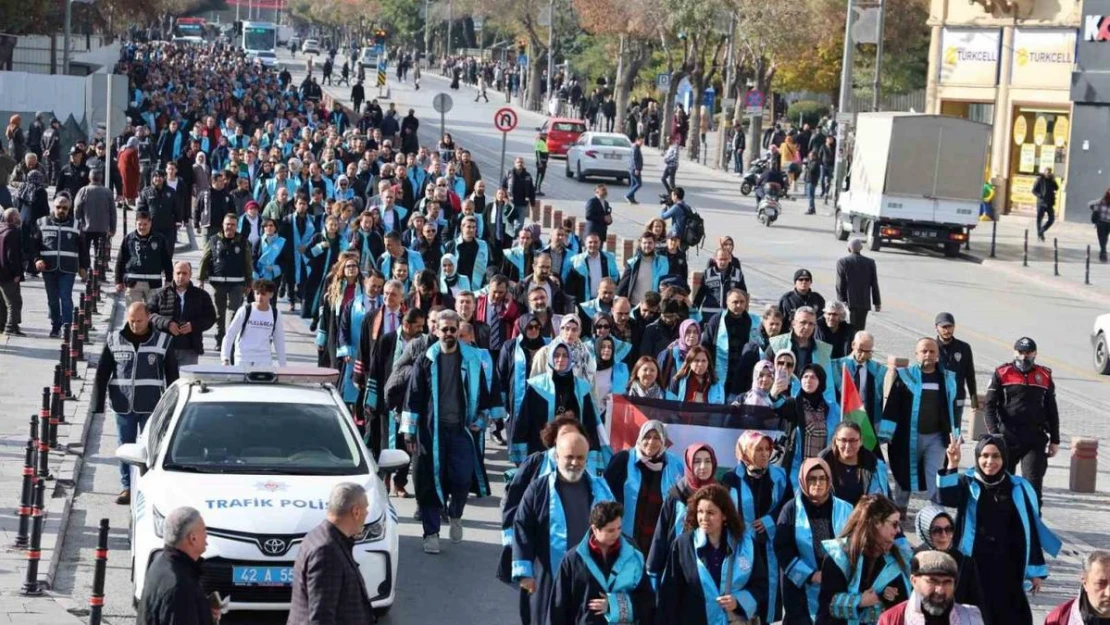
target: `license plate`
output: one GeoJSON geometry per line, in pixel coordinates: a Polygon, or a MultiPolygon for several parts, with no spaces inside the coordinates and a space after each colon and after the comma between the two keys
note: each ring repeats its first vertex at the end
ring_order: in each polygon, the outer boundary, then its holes
{"type": "Polygon", "coordinates": [[[293,567],[237,566],[232,568],[232,581],[234,585],[257,586],[291,586],[293,579],[293,567]]]}
{"type": "Polygon", "coordinates": [[[604,154],[604,158],[610,160],[619,160],[621,159],[621,155],[613,153],[606,153],[608,154],[604,154]]]}
{"type": "Polygon", "coordinates": [[[913,236],[921,238],[936,238],[939,234],[935,231],[927,231],[915,230],[913,232],[913,236]]]}

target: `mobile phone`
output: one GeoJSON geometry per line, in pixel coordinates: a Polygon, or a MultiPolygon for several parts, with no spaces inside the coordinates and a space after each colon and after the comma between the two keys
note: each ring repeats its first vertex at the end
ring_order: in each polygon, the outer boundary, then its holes
{"type": "Polygon", "coordinates": [[[788,374],[787,370],[782,368],[775,368],[775,383],[785,382],[787,378],[788,374]]]}

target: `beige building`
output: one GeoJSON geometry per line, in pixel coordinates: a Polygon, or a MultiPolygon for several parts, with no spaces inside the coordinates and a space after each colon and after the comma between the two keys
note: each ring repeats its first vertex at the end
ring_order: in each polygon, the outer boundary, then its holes
{"type": "Polygon", "coordinates": [[[1037,173],[1051,167],[1060,179],[1062,192],[1057,202],[1057,212],[1063,211],[1067,178],[1067,146],[1070,136],[1072,105],[1070,99],[1071,74],[1075,60],[1076,38],[1081,20],[1080,0],[956,0],[931,0],[929,24],[931,30],[930,57],[927,87],[927,112],[956,116],[992,124],[994,129],[986,175],[996,184],[995,208],[1002,212],[1035,209],[1035,199],[1030,191],[1037,173]]]}

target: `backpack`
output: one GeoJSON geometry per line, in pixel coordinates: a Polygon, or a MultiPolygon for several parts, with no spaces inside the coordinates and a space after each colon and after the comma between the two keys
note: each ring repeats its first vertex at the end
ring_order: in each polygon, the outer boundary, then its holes
{"type": "MultiPolygon", "coordinates": [[[[253,311],[253,307],[251,302],[245,302],[243,306],[245,309],[244,319],[238,334],[233,341],[233,345],[237,343],[248,325],[250,317],[253,311]]],[[[278,322],[278,314],[276,305],[271,304],[270,308],[273,318],[273,325],[271,329],[271,341],[273,334],[276,330],[278,322]]],[[[233,348],[231,355],[232,364],[235,364],[234,361],[235,350],[233,348]]]]}
{"type": "Polygon", "coordinates": [[[685,246],[701,248],[706,235],[704,218],[693,209],[687,206],[687,211],[684,228],[682,235],[682,241],[685,246]]]}

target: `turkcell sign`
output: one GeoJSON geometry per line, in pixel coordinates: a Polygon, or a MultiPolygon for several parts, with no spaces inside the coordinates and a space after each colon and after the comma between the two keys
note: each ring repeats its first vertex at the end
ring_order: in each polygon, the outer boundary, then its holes
{"type": "Polygon", "coordinates": [[[234,498],[230,499],[205,499],[206,507],[211,510],[220,509],[243,508],[292,508],[316,510],[326,510],[326,502],[322,499],[282,499],[260,498],[234,498]]]}
{"type": "Polygon", "coordinates": [[[1110,20],[1108,16],[1098,15],[1086,15],[1084,18],[1084,41],[1095,42],[1110,41],[1110,20]]]}

